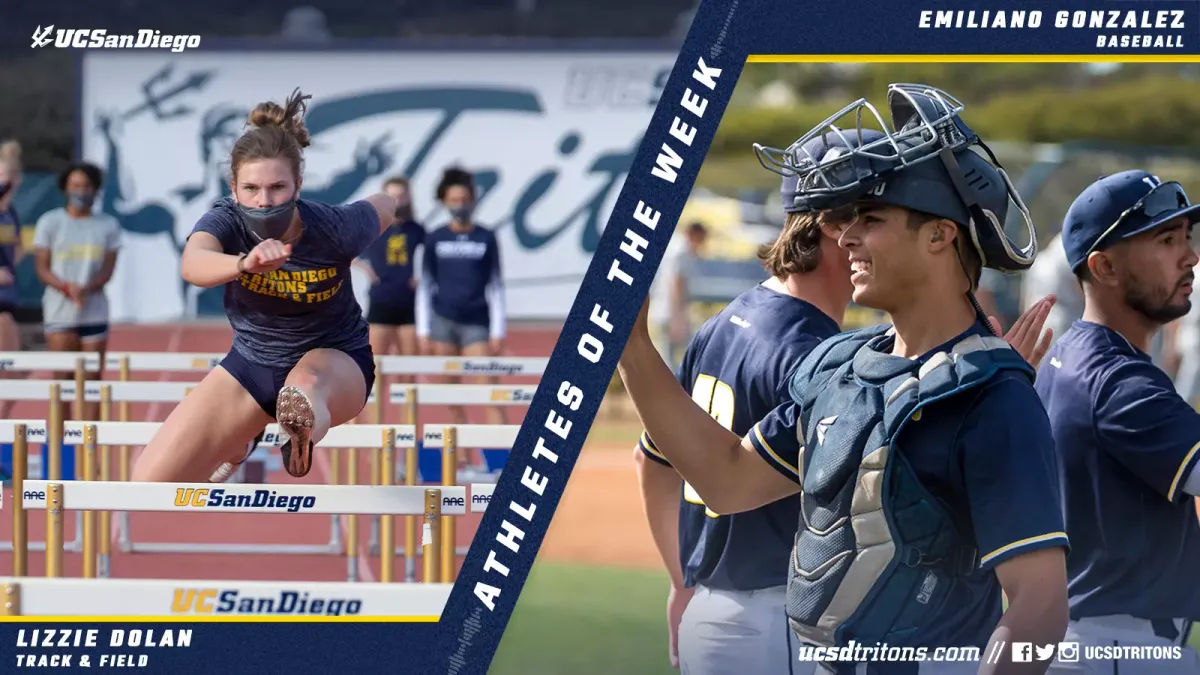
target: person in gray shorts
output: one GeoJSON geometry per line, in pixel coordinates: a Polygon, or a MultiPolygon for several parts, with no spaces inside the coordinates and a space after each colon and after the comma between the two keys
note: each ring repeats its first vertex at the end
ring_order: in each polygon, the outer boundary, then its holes
{"type": "MultiPolygon", "coordinates": [[[[45,213],[37,221],[34,238],[35,260],[38,277],[46,287],[43,297],[43,321],[48,348],[53,351],[87,351],[100,353],[100,370],[88,374],[89,379],[101,379],[109,329],[109,305],[103,290],[114,273],[121,236],[120,223],[111,215],[94,211],[93,204],[102,185],[103,173],[98,166],[85,162],[70,165],[58,176],[58,187],[64,196],[65,206],[45,213]]],[[[86,419],[97,419],[98,411],[95,403],[85,405],[86,419]]],[[[57,379],[74,379],[72,373],[56,373],[57,379]]]]}
{"type": "MultiPolygon", "coordinates": [[[[429,233],[425,241],[421,275],[418,283],[416,312],[417,330],[423,353],[441,356],[496,357],[503,353],[506,320],[499,248],[495,233],[472,220],[476,191],[473,176],[463,169],[451,168],[445,171],[436,191],[436,197],[451,214],[451,222],[429,233]]],[[[460,472],[459,480],[479,480],[487,471],[481,450],[465,449],[469,456],[464,458],[473,467],[460,472]]],[[[507,424],[504,408],[494,407],[487,410],[488,424],[507,424]]],[[[466,424],[466,414],[462,406],[450,406],[454,424],[466,424]]],[[[496,383],[496,378],[473,378],[476,383],[496,383]]]]}

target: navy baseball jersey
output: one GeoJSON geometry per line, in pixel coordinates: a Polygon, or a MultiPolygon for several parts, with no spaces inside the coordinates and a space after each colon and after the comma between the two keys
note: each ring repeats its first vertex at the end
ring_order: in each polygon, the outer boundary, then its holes
{"type": "MultiPolygon", "coordinates": [[[[1058,467],[1047,415],[1027,375],[1005,370],[977,389],[926,406],[902,429],[893,447],[907,459],[924,487],[946,507],[969,542],[973,540],[979,555],[977,570],[953,588],[936,618],[914,639],[914,646],[986,646],[1002,613],[1002,593],[993,568],[1014,556],[1039,549],[1068,546],[1060,500],[1058,467]]],[[[802,431],[794,403],[783,404],[756,424],[748,436],[761,457],[783,475],[798,483],[802,431]]],[[[919,358],[922,363],[972,334],[990,335],[980,323],[919,358]]],[[[891,349],[890,339],[882,347],[891,349]]]]}
{"type": "MultiPolygon", "coordinates": [[[[796,365],[821,341],[839,332],[838,323],[809,303],[760,285],[743,293],[701,327],[688,346],[678,372],[679,381],[699,405],[730,430],[744,437],[753,423],[787,399],[788,378],[796,365]]],[[[745,513],[719,516],[707,510],[693,489],[685,484],[681,502],[679,533],[681,565],[686,586],[703,585],[717,590],[748,591],[786,585],[787,561],[799,513],[799,497],[790,497],[745,513]]],[[[645,432],[638,445],[649,458],[670,466],[645,432]]]]}
{"type": "Polygon", "coordinates": [[[456,232],[446,225],[428,234],[422,260],[423,284],[427,284],[432,311],[439,316],[461,324],[487,326],[491,324],[488,289],[499,285],[501,278],[500,254],[496,238],[492,231],[477,225],[465,232],[456,232]]]}
{"type": "Polygon", "coordinates": [[[14,278],[12,284],[0,284],[0,307],[16,305],[19,298],[19,294],[15,279],[16,273],[15,256],[17,247],[21,242],[21,224],[16,211],[11,206],[8,210],[0,211],[0,268],[7,270],[14,278]]]}
{"type": "Polygon", "coordinates": [[[1067,561],[1071,618],[1129,614],[1146,619],[1200,618],[1200,587],[1194,580],[1200,561],[1200,528],[1192,498],[1181,490],[1200,457],[1200,415],[1178,396],[1171,380],[1148,356],[1115,331],[1094,323],[1077,320],[1056,342],[1041,364],[1036,387],[1048,412],[1062,468],[1064,508],[1073,550],[1067,561]]]}
{"type": "Polygon", "coordinates": [[[369,301],[372,306],[386,306],[392,308],[413,308],[415,303],[415,290],[413,285],[415,257],[418,248],[424,244],[426,232],[421,225],[412,220],[392,225],[366,249],[362,256],[370,265],[379,280],[369,291],[369,301]]]}
{"type": "MultiPolygon", "coordinates": [[[[234,332],[233,347],[249,362],[272,367],[290,367],[311,349],[326,348],[350,351],[368,347],[368,326],[350,286],[350,265],[381,233],[377,210],[366,200],[342,206],[334,206],[300,199],[297,206],[304,228],[302,237],[293,245],[291,258],[277,271],[258,274],[245,273],[225,287],[224,306],[234,332]]],[[[197,222],[192,232],[206,232],[217,238],[226,254],[248,253],[257,243],[244,231],[236,205],[228,198],[221,200],[197,222]]]]}

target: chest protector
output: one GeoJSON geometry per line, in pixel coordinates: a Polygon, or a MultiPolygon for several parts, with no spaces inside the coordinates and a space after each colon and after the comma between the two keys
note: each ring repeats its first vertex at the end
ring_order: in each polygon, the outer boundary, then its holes
{"type": "Polygon", "coordinates": [[[823,343],[801,363],[789,387],[792,398],[799,404],[803,451],[800,458],[801,516],[788,573],[787,612],[791,628],[802,641],[819,646],[845,646],[850,639],[867,644],[882,642],[905,647],[942,607],[953,585],[977,569],[978,552],[960,530],[949,510],[923,486],[893,442],[910,420],[919,420],[922,409],[930,403],[969,392],[1007,368],[1034,375],[1032,367],[1002,339],[975,335],[958,342],[949,352],[939,352],[924,363],[890,354],[891,327],[883,326],[840,335],[823,343]]]}

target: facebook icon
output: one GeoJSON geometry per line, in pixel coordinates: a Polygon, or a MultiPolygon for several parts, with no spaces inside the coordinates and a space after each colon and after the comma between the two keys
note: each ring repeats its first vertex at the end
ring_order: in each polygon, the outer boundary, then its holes
{"type": "Polygon", "coordinates": [[[1032,643],[1024,642],[1015,642],[1012,646],[1012,659],[1013,663],[1031,662],[1032,658],[1033,647],[1032,643]]]}

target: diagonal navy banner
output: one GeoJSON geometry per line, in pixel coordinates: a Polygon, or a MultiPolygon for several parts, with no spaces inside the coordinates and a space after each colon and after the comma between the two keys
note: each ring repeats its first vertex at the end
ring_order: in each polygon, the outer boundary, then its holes
{"type": "Polygon", "coordinates": [[[616,367],[620,355],[682,211],[745,60],[747,42],[739,32],[756,23],[755,16],[733,3],[705,2],[699,10],[660,99],[581,286],[452,591],[441,620],[436,660],[428,671],[456,675],[483,675],[488,669],[616,367]]]}

